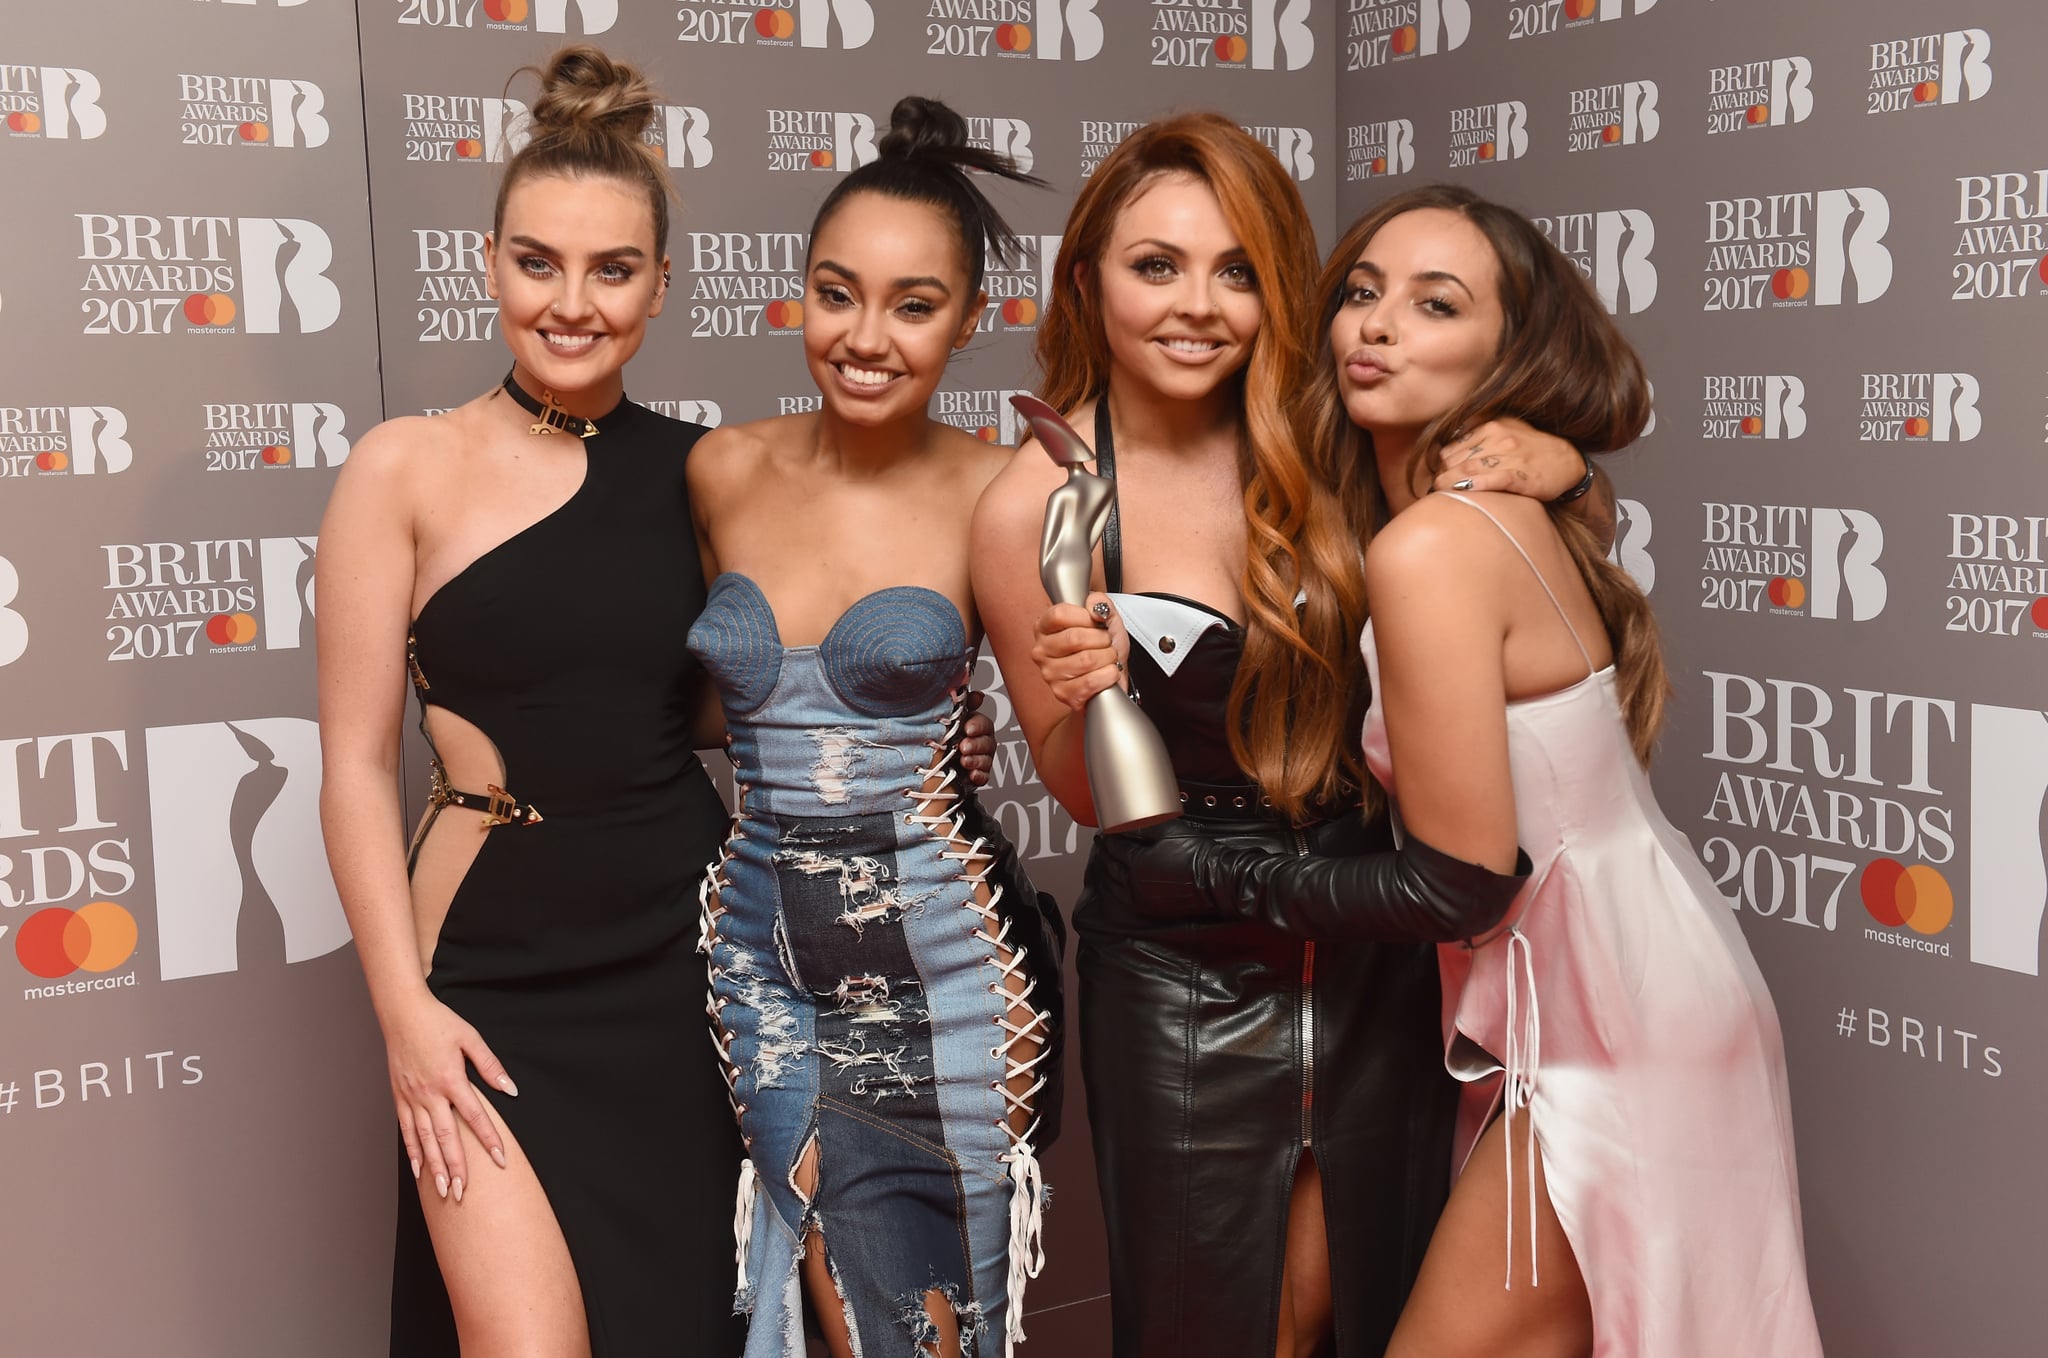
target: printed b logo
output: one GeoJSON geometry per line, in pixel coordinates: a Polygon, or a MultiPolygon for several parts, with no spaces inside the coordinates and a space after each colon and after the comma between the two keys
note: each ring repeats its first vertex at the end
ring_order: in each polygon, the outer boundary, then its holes
{"type": "Polygon", "coordinates": [[[1071,38],[1073,59],[1077,61],[1091,60],[1101,52],[1104,40],[1103,20],[1095,13],[1098,0],[1037,0],[1036,14],[1039,37],[1037,56],[1044,60],[1060,60],[1062,55],[1063,37],[1071,38]]]}
{"type": "MultiPolygon", "coordinates": [[[[585,35],[595,35],[610,31],[618,16],[618,0],[574,0],[585,35]]],[[[567,12],[572,0],[534,0],[535,27],[537,32],[559,34],[568,33],[567,12]]]]}
{"type": "Polygon", "coordinates": [[[1020,119],[995,117],[989,119],[989,141],[991,150],[1012,159],[1020,171],[1030,173],[1035,163],[1035,155],[1031,146],[1032,129],[1028,123],[1020,119]]]}
{"type": "Polygon", "coordinates": [[[480,100],[482,111],[481,124],[484,161],[492,163],[502,163],[525,146],[531,139],[529,107],[522,101],[508,98],[486,97],[480,100]]]}
{"type": "Polygon", "coordinates": [[[1311,0],[1252,0],[1251,29],[1251,64],[1255,69],[1268,70],[1275,69],[1276,44],[1285,57],[1285,70],[1300,70],[1313,59],[1315,45],[1313,32],[1309,27],[1311,0]]]}
{"type": "Polygon", "coordinates": [[[243,313],[250,334],[281,334],[284,302],[288,297],[297,316],[297,333],[313,333],[327,329],[338,319],[341,308],[341,291],[325,274],[332,261],[332,244],[322,227],[302,219],[240,218],[237,223],[244,294],[243,313]]]}
{"type": "Polygon", "coordinates": [[[1986,30],[1974,28],[1945,33],[1943,41],[1940,103],[1950,104],[1965,100],[1974,101],[1989,92],[1994,74],[1989,64],[1991,37],[1986,30]]]}
{"type": "Polygon", "coordinates": [[[1810,87],[1812,68],[1810,60],[1802,56],[1775,59],[1771,62],[1767,119],[1770,126],[1804,122],[1811,114],[1814,102],[1810,87]]]}
{"type": "Polygon", "coordinates": [[[878,155],[875,143],[875,125],[872,117],[867,114],[834,112],[833,116],[834,132],[833,165],[839,169],[849,171],[874,161],[878,155]]]}
{"type": "Polygon", "coordinates": [[[339,466],[349,456],[350,444],[344,436],[345,416],[339,405],[321,402],[291,404],[293,464],[298,467],[339,466]]]}
{"type": "Polygon", "coordinates": [[[75,474],[92,474],[103,467],[110,474],[126,470],[132,464],[133,450],[125,439],[128,426],[125,414],[117,408],[106,406],[69,407],[71,471],[75,474]]]}
{"type": "Polygon", "coordinates": [[[42,131],[46,137],[56,139],[96,139],[106,131],[107,119],[98,102],[102,93],[100,81],[92,72],[77,68],[41,67],[40,71],[42,87],[41,110],[42,131]]]}
{"type": "Polygon", "coordinates": [[[1841,305],[1845,299],[1845,285],[1853,283],[1854,303],[1867,303],[1883,296],[1888,289],[1893,269],[1891,254],[1883,242],[1890,223],[1890,208],[1884,193],[1870,188],[1825,190],[1816,192],[1813,291],[1815,305],[1841,305]]]}
{"type": "Polygon", "coordinates": [[[1471,24],[1470,0],[1420,0],[1417,9],[1416,35],[1417,49],[1421,55],[1430,55],[1440,51],[1451,51],[1461,47],[1469,35],[1471,24]]]}
{"type": "Polygon", "coordinates": [[[649,140],[658,140],[665,150],[667,164],[673,168],[701,168],[712,163],[714,148],[710,136],[710,120],[707,112],[699,106],[664,106],[658,131],[650,130],[649,140]]]}
{"type": "Polygon", "coordinates": [[[873,35],[874,17],[870,0],[798,0],[797,26],[800,46],[814,48],[828,47],[831,28],[836,21],[841,41],[839,45],[846,50],[864,47],[873,35]]]}
{"type": "Polygon", "coordinates": [[[269,130],[272,143],[280,147],[298,147],[302,133],[304,147],[317,148],[329,140],[330,127],[323,115],[325,95],[317,85],[309,81],[286,79],[271,79],[270,86],[272,119],[269,130]]]}
{"type": "Polygon", "coordinates": [[[0,556],[0,666],[11,664],[25,653],[29,638],[29,629],[25,617],[10,606],[17,601],[20,585],[19,573],[7,558],[0,556]]]}
{"type": "Polygon", "coordinates": [[[1609,559],[1628,573],[1646,595],[1653,589],[1656,576],[1655,563],[1647,548],[1653,534],[1653,521],[1649,509],[1639,501],[1617,497],[1616,502],[1616,532],[1609,559]]]}
{"type": "Polygon", "coordinates": [[[1593,285],[1611,314],[1637,314],[1647,309],[1656,300],[1658,277],[1650,255],[1656,239],[1654,223],[1648,213],[1637,209],[1601,211],[1596,216],[1593,285]]]}
{"type": "Polygon", "coordinates": [[[1841,617],[1845,595],[1850,621],[1865,621],[1881,614],[1888,599],[1888,583],[1876,563],[1883,551],[1884,535],[1881,523],[1870,512],[1853,509],[1814,508],[1810,520],[1811,550],[1810,617],[1832,619],[1841,617]]]}

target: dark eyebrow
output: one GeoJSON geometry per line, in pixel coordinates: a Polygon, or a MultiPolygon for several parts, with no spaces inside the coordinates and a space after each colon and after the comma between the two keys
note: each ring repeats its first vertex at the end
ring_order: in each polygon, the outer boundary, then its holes
{"type": "MultiPolygon", "coordinates": [[[[1145,238],[1131,243],[1126,249],[1132,249],[1149,247],[1158,253],[1170,255],[1176,258],[1185,258],[1189,254],[1183,247],[1167,241],[1156,238],[1145,238]]],[[[1228,259],[1246,258],[1247,252],[1241,244],[1221,253],[1219,258],[1228,259]]]]}
{"type": "MultiPolygon", "coordinates": [[[[923,275],[901,277],[893,281],[893,287],[899,291],[920,287],[933,288],[950,298],[952,290],[943,280],[935,276],[923,275]]],[[[859,283],[859,274],[835,260],[823,259],[814,262],[812,270],[829,270],[851,282],[859,283]]]]}
{"type": "MultiPolygon", "coordinates": [[[[592,257],[601,260],[622,259],[644,259],[647,255],[639,246],[625,245],[595,252],[592,257]]],[[[557,249],[535,238],[523,235],[515,235],[508,238],[507,244],[520,246],[550,255],[560,255],[557,249]]]]}
{"type": "MultiPolygon", "coordinates": [[[[1412,276],[1415,280],[1429,282],[1450,282],[1466,293],[1469,298],[1474,296],[1467,284],[1455,274],[1440,270],[1420,271],[1412,276]]],[[[1384,280],[1385,276],[1383,269],[1370,261],[1360,260],[1351,267],[1349,274],[1364,273],[1377,280],[1384,280]]]]}

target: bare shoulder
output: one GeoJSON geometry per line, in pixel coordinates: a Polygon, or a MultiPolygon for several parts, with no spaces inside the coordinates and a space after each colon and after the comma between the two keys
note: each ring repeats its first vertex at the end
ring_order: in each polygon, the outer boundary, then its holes
{"type": "Polygon", "coordinates": [[[738,489],[760,468],[773,446],[772,427],[783,422],[780,418],[723,425],[704,434],[691,448],[686,465],[687,480],[692,495],[700,498],[738,489]]]}
{"type": "Polygon", "coordinates": [[[977,496],[1001,473],[1009,459],[1009,451],[950,425],[940,425],[934,439],[933,452],[947,469],[958,479],[966,493],[977,496]]]}
{"type": "Polygon", "coordinates": [[[1047,497],[1064,479],[1065,473],[1050,460],[1036,439],[1028,439],[1015,450],[992,449],[1003,461],[982,492],[976,510],[977,530],[1011,533],[1023,528],[1035,540],[1042,525],[1047,497]]]}
{"type": "Polygon", "coordinates": [[[462,442],[462,436],[452,423],[456,415],[452,412],[439,416],[403,416],[383,421],[355,440],[337,478],[336,490],[357,499],[369,499],[393,504],[408,500],[416,493],[432,485],[437,462],[453,462],[453,457],[442,456],[450,443],[462,442]]]}
{"type": "Polygon", "coordinates": [[[1535,521],[1522,521],[1531,508],[1539,518],[1545,513],[1541,505],[1524,497],[1503,493],[1468,493],[1466,505],[1443,495],[1424,496],[1375,533],[1366,556],[1367,589],[1375,594],[1427,580],[1440,585],[1478,584],[1497,579],[1513,550],[1499,528],[1472,507],[1478,504],[1518,537],[1539,528],[1535,521]]]}

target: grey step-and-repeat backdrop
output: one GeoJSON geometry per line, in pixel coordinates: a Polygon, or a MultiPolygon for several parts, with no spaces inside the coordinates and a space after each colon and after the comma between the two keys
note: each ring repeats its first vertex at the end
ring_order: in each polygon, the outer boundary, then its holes
{"type": "MultiPolygon", "coordinates": [[[[2048,1185],[2024,1134],[2048,1109],[2048,1023],[2038,987],[2048,753],[2048,509],[2044,241],[2042,26],[2032,0],[1834,5],[1728,0],[1301,0],[73,0],[11,7],[0,53],[0,164],[11,190],[0,278],[0,1028],[0,1321],[7,1351],[206,1358],[361,1358],[382,1348],[394,1164],[380,1049],[318,838],[310,573],[321,506],[352,439],[383,416],[444,409],[493,383],[507,364],[479,270],[495,177],[533,91],[508,73],[579,34],[649,67],[670,103],[655,133],[680,183],[675,294],[627,378],[634,399],[712,425],[812,403],[797,340],[804,230],[833,176],[869,157],[897,94],[937,93],[1055,187],[1002,193],[1028,257],[993,276],[983,339],[955,361],[936,413],[1006,444],[1067,206],[1079,182],[1137,122],[1180,108],[1220,107],[1260,136],[1299,179],[1323,237],[1378,196],[1431,178],[1464,181],[1531,211],[1589,271],[1651,363],[1657,422],[1618,467],[1626,511],[1617,552],[1658,601],[1680,690],[1657,781],[1748,926],[1788,1029],[1815,1291],[1833,1350],[1872,1358],[2024,1354],[2048,1185]]],[[[1082,1119],[1048,1159],[1060,1195],[1029,1331],[1047,1350],[1106,1353],[1105,1261],[1082,1119]]],[[[1004,732],[996,804],[1041,882],[1071,904],[1085,838],[1035,783],[992,665],[981,672],[1004,732]]]]}

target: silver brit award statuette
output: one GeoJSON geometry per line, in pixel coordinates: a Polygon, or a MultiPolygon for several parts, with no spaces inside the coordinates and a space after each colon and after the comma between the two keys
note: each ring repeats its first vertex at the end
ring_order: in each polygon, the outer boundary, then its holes
{"type": "MultiPolygon", "coordinates": [[[[1179,816],[1181,810],[1178,786],[1169,755],[1157,730],[1124,689],[1113,686],[1092,696],[1084,711],[1084,752],[1089,785],[1100,829],[1110,833],[1131,830],[1179,816]]],[[[1093,453],[1056,410],[1035,397],[1019,394],[1009,398],[1053,461],[1067,470],[1067,480],[1049,495],[1041,547],[1041,579],[1052,602],[1084,605],[1091,583],[1094,545],[1102,534],[1115,496],[1114,483],[1085,469],[1093,453]]]]}

